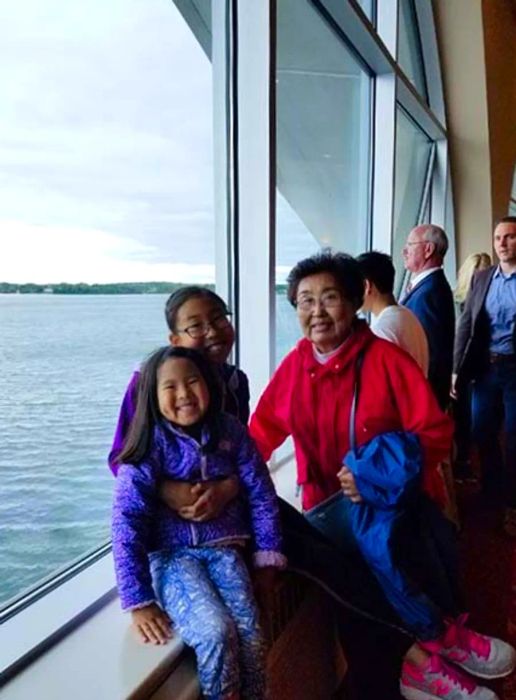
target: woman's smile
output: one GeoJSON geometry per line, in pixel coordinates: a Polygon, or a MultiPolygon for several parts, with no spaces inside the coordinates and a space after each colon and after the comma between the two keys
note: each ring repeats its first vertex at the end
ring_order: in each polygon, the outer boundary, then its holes
{"type": "Polygon", "coordinates": [[[331,273],[323,272],[308,276],[300,281],[297,292],[297,309],[300,325],[306,337],[313,342],[318,351],[325,353],[329,352],[340,346],[349,335],[355,315],[355,311],[350,301],[346,299],[337,281],[331,273]]]}

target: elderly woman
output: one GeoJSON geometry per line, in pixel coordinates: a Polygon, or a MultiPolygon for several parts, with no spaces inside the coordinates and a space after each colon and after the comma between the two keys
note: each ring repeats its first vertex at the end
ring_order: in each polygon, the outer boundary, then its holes
{"type": "MultiPolygon", "coordinates": [[[[423,491],[438,503],[442,495],[437,463],[449,453],[452,430],[449,420],[440,410],[428,383],[414,360],[398,347],[373,335],[365,322],[357,319],[356,313],[363,303],[363,280],[358,263],[346,254],[325,251],[297,263],[288,277],[288,298],[295,308],[304,337],[281,363],[264,392],[251,419],[250,430],[265,460],[290,435],[294,440],[297,470],[297,482],[302,491],[302,506],[306,513],[341,491],[355,509],[371,508],[349,465],[352,430],[358,451],[380,436],[415,435],[421,453],[422,469],[421,482],[423,491]],[[345,455],[349,464],[343,466],[345,455]]],[[[475,633],[464,626],[462,619],[444,619],[437,607],[424,594],[402,578],[385,579],[381,574],[383,562],[365,556],[394,608],[417,640],[406,654],[402,668],[401,693],[406,699],[429,700],[437,698],[488,700],[496,697],[492,691],[477,685],[463,670],[484,678],[496,678],[510,673],[514,667],[514,649],[502,641],[475,633]]]]}

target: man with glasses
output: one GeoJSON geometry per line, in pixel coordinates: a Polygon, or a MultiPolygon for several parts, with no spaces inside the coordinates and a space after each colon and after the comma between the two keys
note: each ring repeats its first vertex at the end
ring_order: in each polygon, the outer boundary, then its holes
{"type": "Polygon", "coordinates": [[[445,255],[448,249],[448,238],[441,227],[431,224],[424,224],[416,227],[411,231],[403,250],[404,265],[412,276],[405,295],[400,303],[415,314],[425,330],[429,347],[429,367],[428,378],[441,408],[445,410],[448,404],[451,381],[455,320],[455,312],[452,292],[444,274],[442,267],[445,255]]]}

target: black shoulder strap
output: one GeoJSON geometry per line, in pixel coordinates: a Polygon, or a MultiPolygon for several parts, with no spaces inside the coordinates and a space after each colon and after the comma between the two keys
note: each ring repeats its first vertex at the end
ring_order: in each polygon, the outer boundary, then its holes
{"type": "Polygon", "coordinates": [[[364,358],[365,350],[363,347],[358,354],[355,366],[355,371],[353,397],[351,407],[349,423],[349,432],[350,446],[352,450],[356,450],[356,437],[355,424],[357,404],[360,389],[361,369],[364,358]]]}

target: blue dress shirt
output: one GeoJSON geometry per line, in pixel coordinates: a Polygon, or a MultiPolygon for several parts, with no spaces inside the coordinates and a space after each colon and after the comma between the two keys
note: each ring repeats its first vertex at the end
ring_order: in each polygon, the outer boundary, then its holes
{"type": "Polygon", "coordinates": [[[490,329],[490,352],[504,354],[511,354],[515,353],[512,339],[516,317],[516,272],[504,276],[499,266],[494,273],[486,298],[485,307],[489,319],[490,329]]]}

